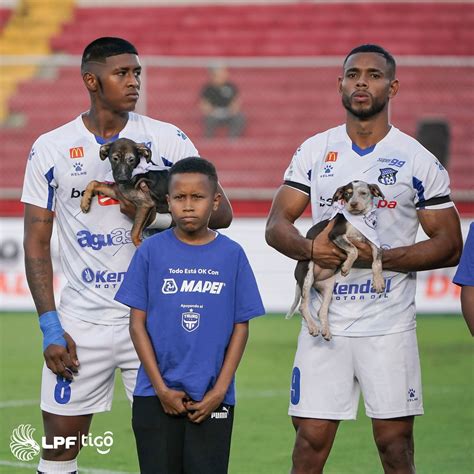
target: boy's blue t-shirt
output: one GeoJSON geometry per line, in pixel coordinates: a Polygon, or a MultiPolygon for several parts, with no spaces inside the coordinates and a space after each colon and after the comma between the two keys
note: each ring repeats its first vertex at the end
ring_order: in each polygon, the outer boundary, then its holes
{"type": "Polygon", "coordinates": [[[470,226],[469,232],[466,240],[461,258],[455,275],[453,279],[454,283],[461,286],[474,286],[474,221],[470,226]]]}
{"type": "MultiPolygon", "coordinates": [[[[189,245],[177,239],[172,228],[145,240],[135,253],[123,282],[114,299],[128,306],[147,312],[146,327],[153,345],[162,377],[169,388],[185,391],[193,400],[200,401],[214,385],[220,372],[235,323],[244,322],[265,312],[253,272],[242,247],[224,235],[218,234],[214,240],[204,245],[189,245]]],[[[157,396],[144,368],[140,365],[134,394],[138,396],[157,396]]],[[[229,387],[223,402],[231,405],[235,404],[234,379],[229,387]]]]}

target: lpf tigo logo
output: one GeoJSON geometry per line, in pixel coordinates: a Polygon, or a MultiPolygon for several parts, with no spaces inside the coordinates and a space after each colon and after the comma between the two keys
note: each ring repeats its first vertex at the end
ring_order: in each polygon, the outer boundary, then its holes
{"type": "MultiPolygon", "coordinates": [[[[113,444],[113,432],[107,431],[101,436],[93,436],[92,433],[66,437],[60,436],[54,436],[52,440],[48,441],[45,436],[41,436],[41,448],[46,449],[57,449],[61,447],[68,449],[77,446],[79,442],[82,447],[95,447],[99,454],[108,454],[113,444]]],[[[10,448],[13,455],[20,461],[29,461],[39,454],[40,450],[40,446],[33,437],[35,430],[30,424],[22,424],[13,430],[10,439],[10,448]]]]}

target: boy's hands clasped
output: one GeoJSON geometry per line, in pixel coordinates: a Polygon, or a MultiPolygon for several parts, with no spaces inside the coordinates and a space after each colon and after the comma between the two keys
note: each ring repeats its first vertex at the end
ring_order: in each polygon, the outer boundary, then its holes
{"type": "Polygon", "coordinates": [[[179,416],[186,415],[191,422],[199,424],[207,419],[221,404],[225,395],[220,393],[215,390],[211,390],[205,394],[204,398],[198,402],[192,400],[185,392],[168,388],[160,391],[157,395],[166,414],[174,416],[179,416]]]}

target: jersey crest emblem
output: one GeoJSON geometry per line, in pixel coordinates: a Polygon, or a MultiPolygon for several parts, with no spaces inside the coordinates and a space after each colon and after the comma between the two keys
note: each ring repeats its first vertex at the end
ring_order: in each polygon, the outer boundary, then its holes
{"type": "Polygon", "coordinates": [[[399,171],[392,169],[394,168],[383,168],[379,170],[381,173],[377,180],[382,184],[387,185],[392,185],[396,183],[396,175],[399,171]]]}
{"type": "Polygon", "coordinates": [[[177,284],[173,278],[165,278],[163,282],[162,291],[163,294],[173,294],[177,292],[178,290],[177,284]]]}
{"type": "Polygon", "coordinates": [[[195,330],[199,327],[200,318],[200,314],[191,310],[191,311],[183,313],[182,314],[182,326],[185,330],[189,332],[193,332],[195,330]]]}

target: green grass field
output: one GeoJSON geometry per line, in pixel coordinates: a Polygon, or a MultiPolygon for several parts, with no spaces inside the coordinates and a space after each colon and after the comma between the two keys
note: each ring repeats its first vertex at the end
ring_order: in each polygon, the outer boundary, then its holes
{"type": "MultiPolygon", "coordinates": [[[[415,427],[417,468],[421,474],[466,474],[474,472],[474,404],[473,343],[461,316],[420,316],[418,330],[423,373],[425,415],[417,419],[415,427]]],[[[287,322],[282,316],[266,316],[252,322],[248,347],[237,375],[238,404],[236,410],[230,469],[231,474],[281,474],[289,472],[294,433],[287,412],[289,379],[300,321],[298,316],[287,322]]],[[[1,366],[0,371],[0,472],[9,474],[33,472],[38,456],[28,463],[19,463],[10,452],[9,446],[11,431],[21,424],[31,424],[36,430],[34,437],[39,442],[42,431],[39,403],[41,357],[41,339],[35,314],[6,314],[0,315],[1,366]]],[[[100,455],[92,448],[84,448],[80,456],[80,465],[82,473],[138,472],[133,435],[130,424],[130,409],[121,385],[117,384],[113,412],[95,415],[91,433],[98,435],[108,430],[114,433],[114,444],[109,455],[100,455]]],[[[361,409],[358,421],[342,423],[325,472],[329,474],[368,474],[381,472],[378,456],[372,440],[370,421],[361,409]]]]}

